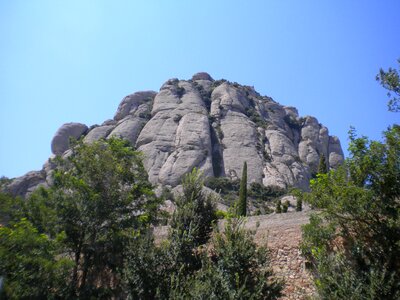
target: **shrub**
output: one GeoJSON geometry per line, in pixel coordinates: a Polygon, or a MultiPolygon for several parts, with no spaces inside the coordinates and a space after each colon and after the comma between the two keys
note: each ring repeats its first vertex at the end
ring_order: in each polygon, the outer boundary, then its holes
{"type": "Polygon", "coordinates": [[[282,286],[282,282],[274,278],[269,262],[268,250],[264,247],[257,247],[253,240],[252,234],[242,228],[242,220],[233,220],[226,221],[225,229],[223,233],[217,232],[211,242],[211,253],[202,257],[202,268],[192,276],[176,285],[172,299],[277,299],[281,294],[282,286]]]}
{"type": "Polygon", "coordinates": [[[282,207],[282,211],[283,213],[287,213],[289,206],[290,206],[290,202],[287,200],[283,203],[282,207]]]}
{"type": "Polygon", "coordinates": [[[237,192],[239,191],[240,184],[240,180],[232,180],[226,177],[210,177],[205,180],[204,185],[224,195],[227,194],[232,191],[237,192]]]}
{"type": "Polygon", "coordinates": [[[296,211],[302,211],[302,200],[301,198],[297,198],[296,207],[296,211]]]}
{"type": "Polygon", "coordinates": [[[282,213],[282,209],[281,200],[277,200],[276,205],[276,207],[275,212],[278,213],[282,213]]]}
{"type": "Polygon", "coordinates": [[[254,182],[250,184],[249,195],[254,198],[259,199],[266,201],[283,195],[285,194],[285,190],[281,188],[274,186],[265,186],[260,183],[254,182]]]}

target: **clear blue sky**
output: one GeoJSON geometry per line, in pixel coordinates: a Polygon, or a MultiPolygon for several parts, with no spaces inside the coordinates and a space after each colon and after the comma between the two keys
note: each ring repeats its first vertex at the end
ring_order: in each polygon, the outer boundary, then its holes
{"type": "Polygon", "coordinates": [[[396,59],[400,57],[400,1],[316,1],[250,1],[117,1],[36,1],[0,0],[0,175],[11,177],[20,176],[28,171],[40,169],[51,153],[50,142],[57,129],[65,122],[81,122],[89,125],[98,124],[112,117],[121,99],[126,95],[139,90],[157,89],[168,79],[174,77],[188,79],[197,71],[207,71],[216,79],[223,78],[243,84],[252,85],[262,94],[270,96],[282,104],[297,106],[301,115],[312,115],[329,128],[331,134],[340,136],[343,148],[347,148],[347,131],[352,124],[359,132],[377,140],[388,125],[399,121],[400,115],[386,111],[386,92],[374,79],[380,67],[396,66],[396,59]]]}

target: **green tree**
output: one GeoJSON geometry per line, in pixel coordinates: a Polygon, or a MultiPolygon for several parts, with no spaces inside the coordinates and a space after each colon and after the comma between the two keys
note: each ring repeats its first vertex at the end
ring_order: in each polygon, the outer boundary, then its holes
{"type": "Polygon", "coordinates": [[[67,258],[60,258],[61,253],[59,243],[55,240],[50,239],[47,235],[39,233],[37,229],[26,219],[23,219],[9,227],[0,227],[0,273],[4,278],[4,289],[0,294],[0,298],[11,299],[48,299],[66,296],[65,278],[67,278],[72,266],[71,261],[67,258]]]}
{"type": "Polygon", "coordinates": [[[231,219],[226,222],[224,231],[215,233],[211,241],[212,248],[211,253],[202,255],[202,268],[186,280],[177,282],[173,291],[171,299],[277,299],[280,295],[282,287],[282,282],[273,278],[273,274],[269,263],[268,250],[264,247],[259,247],[254,243],[252,234],[244,230],[242,225],[242,220],[231,219]]]}
{"type": "Polygon", "coordinates": [[[322,153],[320,157],[318,168],[318,173],[321,174],[326,174],[328,171],[326,158],[324,154],[322,153]]]}
{"type": "Polygon", "coordinates": [[[238,209],[238,216],[246,216],[247,214],[247,162],[244,162],[243,167],[242,173],[242,177],[240,183],[239,195],[238,204],[237,211],[238,209]]]}
{"type": "MultiPolygon", "coordinates": [[[[382,68],[376,78],[384,88],[388,90],[388,94],[389,99],[388,106],[389,111],[396,112],[400,112],[400,79],[399,74],[397,70],[393,68],[389,68],[386,72],[382,68]]],[[[400,58],[398,61],[400,67],[400,58]]]]}
{"type": "Polygon", "coordinates": [[[173,215],[171,222],[171,231],[169,235],[169,248],[166,249],[172,257],[171,266],[175,272],[179,270],[184,274],[200,268],[201,264],[200,257],[197,250],[200,246],[205,244],[209,240],[212,229],[213,223],[216,219],[215,202],[212,195],[206,193],[203,189],[203,180],[199,171],[195,168],[188,174],[182,180],[183,191],[182,195],[177,198],[176,205],[176,210],[173,215]]]}
{"type": "Polygon", "coordinates": [[[129,297],[136,299],[174,299],[173,294],[178,282],[184,282],[195,272],[202,267],[201,254],[201,248],[209,240],[216,217],[214,200],[211,194],[206,193],[203,189],[203,180],[200,172],[195,168],[183,178],[182,183],[183,189],[182,194],[176,198],[176,210],[172,216],[171,227],[167,240],[159,247],[155,247],[151,233],[142,236],[137,236],[131,243],[127,253],[124,269],[124,281],[127,288],[129,297]]]}
{"type": "Polygon", "coordinates": [[[65,251],[73,258],[74,264],[71,281],[72,291],[71,297],[100,297],[118,293],[117,286],[112,282],[118,282],[119,275],[118,270],[123,266],[123,253],[128,240],[155,219],[158,200],[154,197],[151,184],[148,182],[141,155],[130,146],[128,142],[117,138],[102,140],[89,144],[77,142],[72,149],[71,155],[64,159],[58,158],[56,161],[57,167],[54,174],[54,186],[53,197],[57,214],[57,221],[61,230],[65,231],[65,251]]]}
{"type": "Polygon", "coordinates": [[[400,219],[400,128],[397,124],[384,132],[384,142],[370,141],[365,137],[357,137],[353,129],[350,133],[350,156],[343,167],[325,174],[318,174],[316,179],[311,181],[311,192],[305,195],[305,200],[321,211],[312,216],[310,223],[303,228],[303,252],[313,262],[317,275],[316,284],[320,297],[324,299],[400,299],[400,291],[400,219]]]}

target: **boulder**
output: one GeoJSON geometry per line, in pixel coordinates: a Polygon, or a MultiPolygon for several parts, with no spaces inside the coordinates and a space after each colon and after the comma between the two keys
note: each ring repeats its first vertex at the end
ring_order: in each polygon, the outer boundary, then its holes
{"type": "Polygon", "coordinates": [[[70,138],[78,139],[87,132],[88,128],[86,125],[79,123],[66,123],[61,126],[57,131],[55,135],[52,140],[51,145],[52,153],[56,155],[61,155],[70,148],[70,138]]]}
{"type": "Polygon", "coordinates": [[[153,91],[142,91],[126,96],[121,102],[113,119],[118,121],[124,118],[130,114],[134,114],[135,112],[141,104],[146,103],[150,105],[157,93],[153,91]]]}
{"type": "Polygon", "coordinates": [[[138,136],[145,123],[145,121],[140,118],[139,118],[132,116],[128,116],[122,120],[111,132],[108,136],[109,137],[116,137],[123,138],[127,140],[133,145],[135,145],[138,136]]]}
{"type": "Polygon", "coordinates": [[[195,74],[192,76],[192,79],[193,81],[200,80],[214,81],[213,79],[208,73],[204,72],[200,72],[195,74]]]}
{"type": "Polygon", "coordinates": [[[88,133],[84,138],[84,142],[89,143],[93,143],[93,142],[103,138],[106,138],[111,131],[116,127],[112,125],[104,125],[106,126],[101,126],[94,128],[88,132],[88,133]]]}
{"type": "Polygon", "coordinates": [[[26,196],[32,192],[41,185],[47,186],[46,181],[46,173],[43,171],[32,171],[20,177],[16,178],[6,187],[6,191],[15,196],[26,196]]]}

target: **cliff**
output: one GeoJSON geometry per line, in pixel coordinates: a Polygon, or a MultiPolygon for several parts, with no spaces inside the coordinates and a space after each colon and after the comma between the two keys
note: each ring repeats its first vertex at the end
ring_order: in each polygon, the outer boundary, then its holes
{"type": "MultiPolygon", "coordinates": [[[[343,162],[343,154],[339,139],[329,135],[328,129],[311,116],[300,117],[296,108],[284,106],[276,102],[270,97],[262,96],[249,86],[245,86],[223,80],[213,80],[208,73],[197,73],[189,80],[170,79],[160,87],[159,92],[143,91],[126,96],[121,102],[113,119],[106,121],[102,124],[89,127],[79,123],[69,123],[62,125],[56,133],[51,144],[53,154],[64,156],[69,154],[69,137],[82,138],[89,143],[97,139],[118,136],[128,139],[136,148],[144,153],[144,163],[153,184],[173,187],[179,184],[182,176],[194,167],[200,168],[206,176],[224,176],[237,179],[245,160],[248,166],[248,181],[261,183],[267,186],[276,186],[281,188],[296,187],[307,190],[310,177],[317,171],[320,156],[324,154],[328,168],[335,168],[343,162]]],[[[8,190],[15,195],[25,195],[40,185],[50,185],[52,165],[50,160],[44,164],[42,171],[33,171],[16,179],[8,186],[8,190]]]]}

